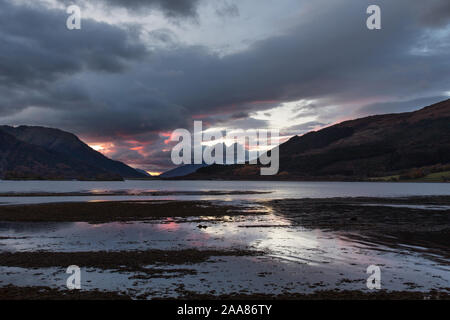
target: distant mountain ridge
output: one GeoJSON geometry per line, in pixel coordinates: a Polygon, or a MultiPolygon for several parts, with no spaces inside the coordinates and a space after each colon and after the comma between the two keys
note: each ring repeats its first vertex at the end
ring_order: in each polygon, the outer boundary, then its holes
{"type": "Polygon", "coordinates": [[[91,180],[120,180],[124,178],[141,178],[145,176],[132,168],[119,161],[115,161],[92,149],[73,134],[57,129],[34,126],[20,126],[16,127],[6,126],[0,126],[0,176],[4,179],[68,179],[91,180]]]}
{"type": "Polygon", "coordinates": [[[142,169],[136,168],[133,169],[135,170],[143,175],[147,177],[151,177],[153,176],[146,171],[142,169]]]}
{"type": "MultiPolygon", "coordinates": [[[[167,171],[158,176],[159,178],[168,179],[174,178],[181,177],[194,173],[199,169],[208,166],[205,162],[201,164],[187,164],[181,165],[173,169],[167,171]]],[[[221,145],[223,152],[223,163],[226,163],[227,161],[226,155],[233,151],[233,155],[234,153],[233,163],[238,163],[238,152],[242,152],[243,156],[246,157],[244,161],[248,161],[250,156],[248,151],[244,149],[241,145],[235,143],[228,146],[222,143],[220,143],[214,146],[221,145]]],[[[203,145],[202,152],[206,149],[203,145]]],[[[212,154],[215,155],[215,153],[213,150],[212,154]]]]}
{"type": "MultiPolygon", "coordinates": [[[[412,169],[430,166],[437,166],[450,163],[450,100],[446,100],[413,112],[379,115],[346,121],[329,127],[300,136],[295,136],[279,146],[280,162],[280,169],[278,175],[271,177],[264,177],[270,179],[345,179],[362,179],[402,174],[412,169]]],[[[260,179],[259,171],[247,165],[226,166],[214,165],[209,167],[201,168],[195,173],[186,177],[188,179],[260,179]]]]}
{"type": "Polygon", "coordinates": [[[182,165],[173,169],[167,171],[163,173],[158,177],[163,178],[167,178],[182,177],[191,174],[195,172],[199,169],[204,167],[208,165],[204,164],[185,164],[187,165],[182,165]]]}

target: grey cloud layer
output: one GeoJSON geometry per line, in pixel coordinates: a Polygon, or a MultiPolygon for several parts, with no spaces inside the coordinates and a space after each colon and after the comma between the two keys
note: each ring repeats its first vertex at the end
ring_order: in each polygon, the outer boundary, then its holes
{"type": "MultiPolygon", "coordinates": [[[[168,17],[195,17],[197,14],[197,7],[200,1],[201,0],[99,0],[97,3],[101,2],[105,7],[115,7],[122,8],[138,13],[148,10],[156,9],[157,10],[162,10],[168,17]]],[[[66,5],[74,4],[74,2],[70,0],[57,0],[66,5]]],[[[92,3],[95,1],[81,0],[76,3],[79,4],[92,3]]]]}
{"type": "MultiPolygon", "coordinates": [[[[126,28],[84,19],[81,31],[68,31],[65,27],[66,12],[37,6],[16,6],[5,0],[0,1],[0,116],[12,123],[23,123],[57,126],[100,141],[113,140],[121,147],[116,156],[150,164],[164,154],[159,151],[163,146],[156,132],[191,126],[193,115],[225,114],[223,118],[219,116],[207,118],[212,122],[230,118],[245,126],[263,125],[252,120],[244,121],[249,112],[266,108],[264,104],[251,101],[288,101],[300,99],[321,99],[335,105],[346,105],[375,100],[404,101],[436,96],[450,90],[450,52],[447,47],[450,42],[448,1],[377,1],[382,8],[383,30],[371,32],[365,28],[365,11],[370,1],[314,2],[312,12],[283,34],[256,42],[247,50],[222,57],[201,46],[190,46],[178,43],[171,46],[151,49],[139,39],[139,28],[126,28]],[[121,142],[136,136],[147,142],[146,151],[154,153],[154,157],[146,158],[135,152],[129,154],[121,142]],[[445,31],[436,36],[435,30],[445,31]]],[[[138,9],[144,7],[161,10],[172,16],[193,16],[200,1],[108,1],[109,6],[125,6],[138,9]]],[[[303,129],[319,123],[328,123],[330,119],[318,119],[319,122],[290,129],[303,129]]],[[[373,106],[361,111],[361,114],[374,111],[373,106]]]]}
{"type": "Polygon", "coordinates": [[[7,1],[0,0],[0,92],[3,93],[0,98],[0,110],[1,114],[13,113],[28,106],[37,106],[63,108],[68,105],[72,108],[74,103],[78,103],[80,108],[90,103],[85,86],[75,77],[83,71],[97,72],[101,74],[123,72],[129,62],[141,59],[147,55],[147,48],[137,41],[136,34],[128,33],[116,27],[87,20],[83,24],[84,33],[70,32],[64,27],[67,16],[59,10],[49,10],[44,8],[13,5],[7,1]]]}

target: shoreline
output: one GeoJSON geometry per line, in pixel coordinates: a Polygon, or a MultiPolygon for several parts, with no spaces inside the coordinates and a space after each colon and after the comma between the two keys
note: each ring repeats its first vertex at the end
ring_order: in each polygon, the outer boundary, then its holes
{"type": "MultiPolygon", "coordinates": [[[[298,293],[274,295],[261,293],[249,294],[237,294],[221,295],[199,294],[187,291],[183,291],[184,295],[178,298],[177,301],[183,301],[187,300],[192,301],[263,301],[286,300],[296,301],[301,300],[414,300],[418,301],[423,300],[450,300],[450,294],[442,292],[432,291],[425,292],[417,291],[388,291],[382,290],[375,292],[369,292],[354,290],[320,290],[310,294],[298,293]]],[[[0,300],[147,300],[148,297],[144,294],[136,297],[132,297],[125,292],[114,292],[95,290],[83,291],[85,290],[61,290],[54,288],[43,286],[32,286],[24,287],[9,285],[10,286],[0,287],[0,300]]],[[[154,298],[153,301],[172,301],[175,299],[159,298],[154,298]]]]}

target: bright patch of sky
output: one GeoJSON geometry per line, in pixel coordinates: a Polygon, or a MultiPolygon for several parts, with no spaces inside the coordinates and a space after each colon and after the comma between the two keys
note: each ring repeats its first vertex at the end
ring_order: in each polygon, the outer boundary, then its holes
{"type": "Polygon", "coordinates": [[[310,107],[313,105],[313,101],[300,100],[296,101],[282,103],[278,106],[269,110],[259,111],[251,114],[250,117],[259,120],[263,120],[268,121],[269,127],[282,129],[301,124],[317,120],[317,116],[314,110],[310,107]]]}

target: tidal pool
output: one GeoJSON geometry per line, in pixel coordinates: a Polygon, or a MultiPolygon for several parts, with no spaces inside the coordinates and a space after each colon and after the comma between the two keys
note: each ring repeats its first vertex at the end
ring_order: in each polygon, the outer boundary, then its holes
{"type": "MultiPolygon", "coordinates": [[[[205,262],[173,265],[161,264],[145,266],[150,269],[161,270],[157,274],[148,275],[144,272],[123,271],[113,267],[105,269],[80,266],[82,273],[82,290],[96,289],[123,292],[135,297],[143,295],[147,297],[177,297],[189,292],[212,294],[249,293],[265,293],[276,294],[294,292],[309,292],[326,289],[353,290],[366,290],[367,268],[370,264],[381,267],[382,288],[388,290],[450,290],[450,260],[435,253],[424,254],[427,248],[416,248],[407,244],[394,247],[388,247],[361,236],[356,239],[351,233],[305,228],[270,210],[267,214],[252,214],[230,217],[167,218],[159,220],[119,223],[90,224],[85,222],[57,223],[29,223],[7,222],[0,223],[0,252],[46,251],[50,252],[122,251],[155,249],[178,250],[193,248],[201,250],[213,249],[218,250],[241,249],[264,252],[256,256],[212,256],[205,262]]],[[[0,286],[11,284],[18,286],[47,286],[64,289],[67,277],[66,266],[32,269],[1,266],[0,271],[0,286]]]]}

